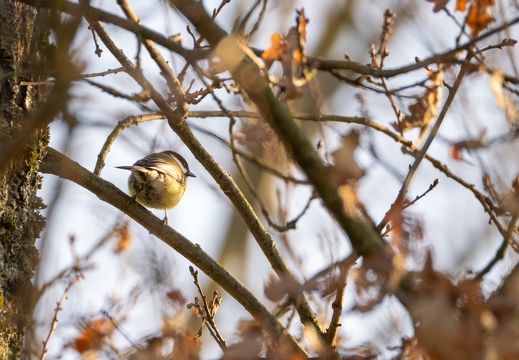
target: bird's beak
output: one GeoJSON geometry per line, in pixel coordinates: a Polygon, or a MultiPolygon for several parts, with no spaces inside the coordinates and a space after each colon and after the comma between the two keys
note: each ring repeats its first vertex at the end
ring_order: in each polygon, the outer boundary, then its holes
{"type": "Polygon", "coordinates": [[[195,176],[192,172],[188,171],[186,172],[186,176],[191,177],[195,177],[196,179],[196,174],[195,176]]]}

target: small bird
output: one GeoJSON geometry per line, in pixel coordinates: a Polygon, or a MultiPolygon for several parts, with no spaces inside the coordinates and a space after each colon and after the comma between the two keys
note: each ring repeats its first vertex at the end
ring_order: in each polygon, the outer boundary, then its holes
{"type": "Polygon", "coordinates": [[[148,208],[164,209],[165,213],[164,223],[167,224],[167,217],[166,210],[172,208],[178,204],[182,197],[187,187],[187,177],[196,177],[189,169],[187,162],[179,153],[170,150],[157,153],[153,153],[137,161],[131,166],[118,166],[117,168],[131,171],[128,181],[128,186],[130,194],[137,202],[148,208]]]}

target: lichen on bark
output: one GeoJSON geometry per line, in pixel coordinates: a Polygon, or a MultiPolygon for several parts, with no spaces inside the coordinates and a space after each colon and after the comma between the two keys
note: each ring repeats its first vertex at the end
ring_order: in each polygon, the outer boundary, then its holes
{"type": "Polygon", "coordinates": [[[10,0],[0,0],[0,157],[9,160],[0,172],[0,294],[2,307],[0,313],[0,358],[5,359],[19,359],[23,346],[23,333],[29,315],[32,289],[31,280],[39,260],[35,242],[46,224],[41,212],[45,205],[36,194],[41,185],[41,178],[38,172],[38,161],[44,156],[48,141],[48,129],[44,127],[31,134],[26,134],[29,140],[17,150],[17,156],[12,156],[7,149],[12,149],[13,141],[19,137],[22,128],[30,118],[32,112],[44,95],[43,87],[36,84],[43,76],[41,69],[44,69],[45,47],[48,42],[49,30],[48,11],[35,8],[10,0]]]}

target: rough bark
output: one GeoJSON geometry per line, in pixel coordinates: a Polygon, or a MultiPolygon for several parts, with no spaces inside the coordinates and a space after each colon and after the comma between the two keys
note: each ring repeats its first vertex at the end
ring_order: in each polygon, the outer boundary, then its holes
{"type": "Polygon", "coordinates": [[[40,211],[44,206],[42,201],[37,195],[41,180],[38,174],[38,162],[44,154],[48,139],[48,129],[39,130],[34,134],[26,134],[25,145],[20,145],[16,150],[16,156],[12,156],[13,144],[14,139],[20,139],[20,130],[29,120],[34,108],[43,96],[42,86],[23,84],[41,80],[41,69],[45,68],[43,59],[48,41],[48,12],[9,0],[0,0],[0,158],[10,160],[0,173],[0,359],[19,359],[23,346],[23,336],[29,313],[32,287],[31,280],[39,258],[34,244],[45,224],[40,211]]]}

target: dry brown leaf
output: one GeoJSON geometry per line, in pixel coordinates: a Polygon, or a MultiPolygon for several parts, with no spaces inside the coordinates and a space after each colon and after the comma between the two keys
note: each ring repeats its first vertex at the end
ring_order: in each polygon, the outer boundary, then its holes
{"type": "Polygon", "coordinates": [[[434,271],[430,254],[429,255],[424,268],[416,282],[416,299],[410,308],[414,321],[420,322],[420,326],[416,328],[415,334],[419,345],[427,355],[434,359],[479,359],[478,354],[481,354],[483,341],[483,333],[480,328],[480,313],[485,310],[484,298],[477,280],[464,280],[457,286],[446,276],[434,271]]]}
{"type": "Polygon", "coordinates": [[[467,19],[467,24],[471,29],[471,36],[475,37],[492,22],[495,20],[491,14],[491,7],[493,4],[493,0],[475,0],[473,4],[470,9],[470,12],[467,19]]]}
{"type": "Polygon", "coordinates": [[[141,360],[160,359],[162,350],[163,342],[164,344],[165,339],[161,337],[153,337],[146,340],[146,345],[138,347],[138,351],[131,355],[131,360],[141,360]]]}
{"type": "Polygon", "coordinates": [[[511,98],[509,94],[505,93],[503,88],[504,82],[504,78],[502,70],[496,70],[490,77],[489,81],[490,87],[495,97],[495,100],[498,107],[504,110],[507,120],[512,123],[517,123],[517,110],[514,103],[511,98]]]}
{"type": "Polygon", "coordinates": [[[513,214],[519,214],[519,175],[514,180],[512,187],[509,191],[504,197],[502,206],[504,211],[513,214]]]}
{"type": "Polygon", "coordinates": [[[410,114],[397,122],[391,124],[395,129],[401,133],[417,128],[421,129],[421,136],[427,131],[434,118],[439,114],[437,112],[440,106],[442,91],[442,84],[443,80],[442,71],[440,70],[436,72],[429,70],[429,78],[432,83],[421,97],[414,103],[409,106],[409,110],[410,114]]]}
{"type": "Polygon", "coordinates": [[[474,139],[464,140],[457,142],[451,145],[451,149],[450,154],[453,159],[460,161],[464,160],[463,157],[463,150],[475,150],[480,149],[486,146],[485,132],[483,131],[478,138],[474,139]]]}
{"type": "Polygon", "coordinates": [[[330,169],[331,174],[339,184],[344,184],[348,183],[352,180],[357,180],[364,176],[364,170],[358,166],[354,158],[354,150],[358,147],[360,135],[359,132],[354,130],[349,133],[349,134],[342,136],[342,144],[340,148],[336,150],[331,154],[334,159],[334,165],[330,169]]]}
{"type": "Polygon", "coordinates": [[[283,72],[283,81],[285,86],[284,99],[289,100],[299,98],[302,93],[299,86],[295,83],[298,79],[303,77],[303,68],[305,60],[304,49],[304,44],[306,40],[306,26],[309,21],[305,16],[304,8],[297,12],[296,22],[296,26],[290,29],[286,37],[287,50],[286,55],[282,60],[283,72]]]}
{"type": "Polygon", "coordinates": [[[317,283],[309,283],[301,284],[294,279],[289,277],[283,277],[276,280],[271,279],[269,283],[265,286],[264,291],[266,297],[270,300],[274,302],[279,302],[287,295],[293,298],[297,298],[301,295],[303,291],[310,291],[317,290],[317,283]]]}
{"type": "Polygon", "coordinates": [[[338,190],[338,193],[343,203],[343,209],[345,213],[348,217],[354,218],[358,218],[358,211],[362,206],[358,198],[357,193],[357,186],[354,182],[341,185],[338,190]]]}
{"type": "Polygon", "coordinates": [[[174,290],[170,290],[166,295],[169,300],[173,303],[178,305],[183,306],[187,303],[186,299],[180,290],[176,289],[172,289],[174,290]]]}
{"type": "Polygon", "coordinates": [[[434,14],[435,13],[445,9],[446,6],[449,0],[425,0],[428,2],[434,3],[435,5],[433,9],[434,14]]]}
{"type": "Polygon", "coordinates": [[[279,159],[283,159],[285,155],[284,149],[277,136],[270,126],[267,123],[264,119],[258,118],[260,119],[248,119],[242,123],[242,125],[239,130],[233,133],[233,138],[239,143],[254,152],[269,155],[269,158],[276,160],[279,159]]]}
{"type": "Polygon", "coordinates": [[[519,347],[515,340],[519,333],[519,329],[512,313],[517,309],[517,291],[509,299],[504,291],[495,292],[488,300],[483,293],[480,281],[472,278],[455,282],[445,275],[433,270],[430,253],[423,270],[420,274],[415,274],[416,278],[413,282],[413,300],[408,307],[415,322],[420,325],[415,328],[416,346],[422,351],[424,356],[434,359],[450,360],[465,359],[517,359],[519,354],[519,347]]]}

